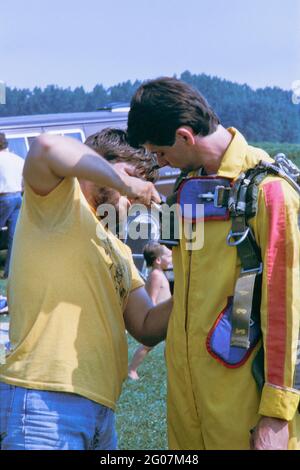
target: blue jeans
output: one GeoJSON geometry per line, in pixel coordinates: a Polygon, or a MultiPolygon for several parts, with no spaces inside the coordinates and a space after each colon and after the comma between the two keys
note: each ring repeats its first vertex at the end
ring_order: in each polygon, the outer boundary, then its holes
{"type": "Polygon", "coordinates": [[[0,383],[0,449],[5,450],[117,450],[117,437],[115,429],[114,414],[113,410],[76,394],[69,393],[44,391],[28,389],[0,383]]]}
{"type": "Polygon", "coordinates": [[[4,275],[6,277],[8,277],[12,246],[14,233],[22,201],[21,193],[15,192],[17,193],[5,194],[0,194],[0,228],[7,226],[8,228],[8,249],[5,266],[4,275]]]}

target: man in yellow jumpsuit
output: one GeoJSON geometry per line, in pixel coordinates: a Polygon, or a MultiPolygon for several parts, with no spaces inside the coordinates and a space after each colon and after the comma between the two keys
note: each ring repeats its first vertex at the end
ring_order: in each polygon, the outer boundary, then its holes
{"type": "MultiPolygon", "coordinates": [[[[243,364],[234,368],[223,364],[211,353],[208,343],[210,335],[220,315],[233,295],[241,264],[236,248],[227,246],[226,238],[231,228],[231,220],[211,220],[204,223],[204,244],[202,249],[189,250],[183,238],[173,250],[175,281],[174,306],[169,325],[166,352],[168,371],[168,424],[169,444],[171,449],[296,449],[300,446],[298,420],[299,389],[297,365],[300,301],[299,276],[299,232],[298,225],[299,197],[286,181],[274,176],[265,179],[259,186],[257,214],[250,222],[261,252],[263,268],[261,311],[261,324],[264,352],[264,365],[265,381],[261,394],[251,373],[252,360],[261,344],[257,345],[243,364]]],[[[128,136],[131,144],[144,147],[156,153],[160,166],[169,165],[186,171],[195,176],[200,168],[206,175],[227,178],[234,182],[241,172],[254,167],[260,160],[273,161],[264,151],[248,145],[243,136],[234,128],[225,129],[204,98],[191,87],[173,78],[161,78],[144,84],[139,88],[132,99],[128,122],[128,136]]]]}

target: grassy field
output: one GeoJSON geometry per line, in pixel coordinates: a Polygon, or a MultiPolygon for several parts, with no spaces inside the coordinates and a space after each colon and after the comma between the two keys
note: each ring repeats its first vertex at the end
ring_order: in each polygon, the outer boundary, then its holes
{"type": "Polygon", "coordinates": [[[1,279],[0,280],[0,295],[6,295],[6,281],[1,279]]]}
{"type": "MultiPolygon", "coordinates": [[[[124,385],[121,397],[118,405],[116,414],[119,439],[119,448],[126,450],[159,450],[167,449],[166,428],[166,372],[164,356],[164,344],[160,344],[151,351],[141,365],[139,371],[140,379],[137,381],[127,380],[124,385]]],[[[129,355],[130,359],[138,344],[129,336],[129,355]]]]}

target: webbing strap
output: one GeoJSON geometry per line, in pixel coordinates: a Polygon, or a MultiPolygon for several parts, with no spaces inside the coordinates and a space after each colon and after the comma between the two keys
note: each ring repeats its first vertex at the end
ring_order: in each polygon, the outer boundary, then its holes
{"type": "Polygon", "coordinates": [[[232,189],[230,201],[231,205],[232,228],[227,238],[227,242],[229,246],[236,246],[241,263],[241,269],[239,277],[236,283],[233,301],[231,346],[249,349],[250,345],[250,333],[252,309],[254,301],[255,290],[257,277],[261,274],[262,266],[260,252],[251,229],[247,223],[246,217],[247,201],[247,194],[251,180],[247,178],[242,174],[232,189]]]}
{"type": "Polygon", "coordinates": [[[238,254],[241,261],[241,268],[240,275],[236,283],[233,301],[232,320],[233,330],[232,328],[231,346],[241,347],[247,349],[250,347],[249,336],[250,336],[251,316],[253,301],[255,293],[256,280],[257,276],[261,274],[262,266],[260,255],[254,236],[250,228],[246,224],[245,216],[241,216],[233,217],[232,231],[231,236],[235,241],[233,242],[237,248],[238,254]]]}
{"type": "Polygon", "coordinates": [[[245,215],[240,215],[232,218],[232,228],[227,239],[228,245],[237,247],[238,255],[241,261],[242,270],[246,271],[258,269],[259,270],[261,263],[261,259],[259,249],[255,240],[255,238],[249,226],[247,225],[245,215]],[[233,242],[230,242],[230,238],[234,240],[233,242]]]}
{"type": "Polygon", "coordinates": [[[243,273],[238,279],[236,283],[233,301],[232,318],[232,325],[231,346],[244,348],[249,350],[250,344],[249,336],[250,337],[251,316],[255,283],[257,274],[257,272],[252,272],[250,273],[243,273]]]}

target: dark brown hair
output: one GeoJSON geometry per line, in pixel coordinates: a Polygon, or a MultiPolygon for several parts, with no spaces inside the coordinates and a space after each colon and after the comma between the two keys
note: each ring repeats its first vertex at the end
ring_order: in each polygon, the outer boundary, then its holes
{"type": "Polygon", "coordinates": [[[163,247],[159,242],[155,241],[149,241],[145,246],[143,250],[144,259],[145,259],[147,266],[148,267],[152,267],[156,259],[160,256],[161,256],[163,247]]]}
{"type": "MultiPolygon", "coordinates": [[[[158,179],[158,171],[154,167],[157,163],[153,154],[148,153],[143,149],[137,149],[130,146],[126,139],[126,133],[123,129],[106,128],[88,137],[85,143],[87,145],[108,161],[112,163],[121,162],[132,164],[135,168],[137,176],[143,179],[154,182],[158,179]]],[[[108,187],[100,187],[95,183],[89,182],[85,182],[90,188],[87,198],[89,203],[94,209],[103,204],[113,204],[118,211],[118,203],[120,195],[116,190],[108,187]]]]}
{"type": "Polygon", "coordinates": [[[8,142],[6,138],[5,134],[0,132],[0,150],[3,150],[7,148],[8,146],[8,142]]]}
{"type": "Polygon", "coordinates": [[[108,161],[113,162],[126,162],[134,165],[138,176],[148,181],[155,182],[158,178],[158,172],[156,168],[157,163],[153,154],[147,152],[143,149],[137,149],[130,146],[127,140],[127,136],[125,131],[121,129],[105,128],[103,130],[88,137],[85,143],[87,145],[108,161]]]}
{"type": "Polygon", "coordinates": [[[201,94],[189,85],[181,81],[174,78],[163,77],[145,83],[140,86],[134,95],[131,101],[131,105],[128,117],[128,140],[132,146],[138,147],[146,143],[171,146],[175,141],[176,130],[183,125],[190,126],[196,135],[206,136],[214,132],[220,122],[218,117],[201,94]]]}

